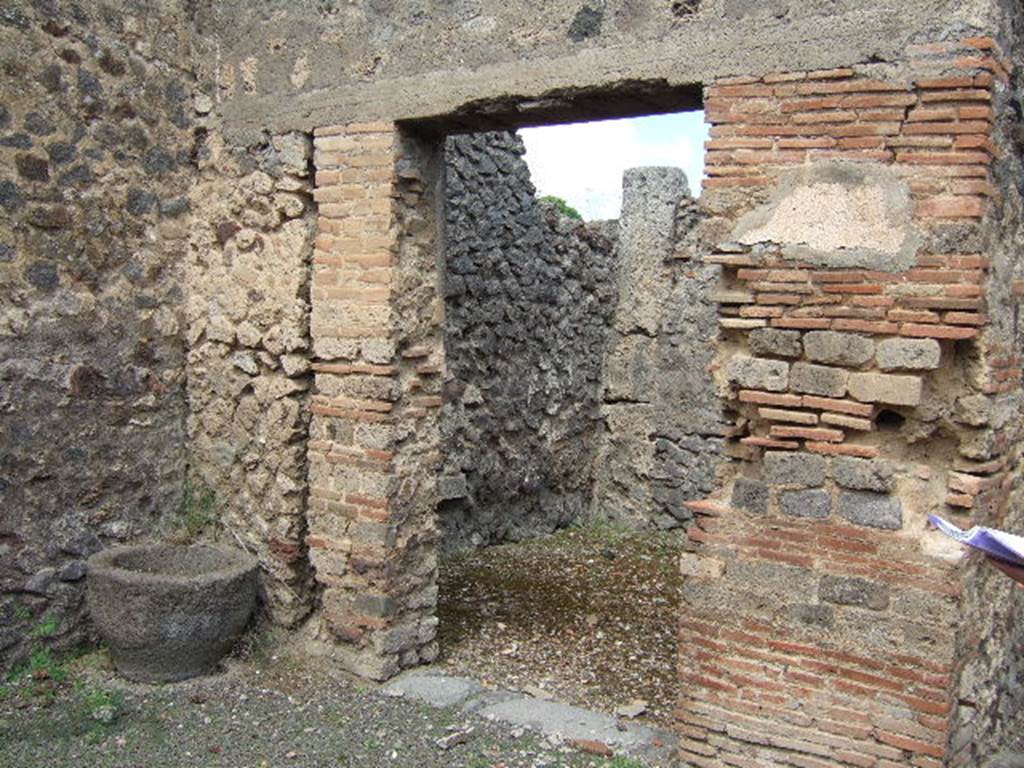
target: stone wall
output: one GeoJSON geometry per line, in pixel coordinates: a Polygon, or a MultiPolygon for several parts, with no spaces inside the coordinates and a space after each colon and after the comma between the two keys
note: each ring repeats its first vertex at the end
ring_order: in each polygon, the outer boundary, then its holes
{"type": "Polygon", "coordinates": [[[208,116],[210,98],[204,94],[197,98],[202,141],[197,158],[199,175],[190,195],[196,216],[191,232],[188,265],[188,445],[191,491],[197,506],[191,526],[255,553],[261,564],[270,618],[291,626],[308,613],[314,601],[306,551],[307,461],[310,383],[309,290],[315,221],[312,193],[312,137],[297,133],[278,135],[246,148],[227,147],[208,116]]]}
{"type": "MultiPolygon", "coordinates": [[[[1020,298],[1024,293],[1024,262],[1019,258],[1024,241],[1022,225],[1022,197],[1024,186],[1021,73],[1017,72],[1008,87],[993,94],[993,188],[998,191],[983,234],[984,250],[991,255],[991,274],[987,290],[990,322],[984,332],[983,347],[993,372],[985,383],[991,390],[985,401],[969,411],[973,428],[984,437],[976,441],[991,447],[993,459],[962,497],[971,521],[1019,533],[1024,530],[1024,489],[1021,484],[1024,423],[1019,385],[1021,362],[1024,357],[1024,332],[1020,318],[1020,298]]],[[[1008,748],[1024,754],[1024,591],[978,559],[971,559],[966,577],[959,644],[961,661],[958,695],[959,702],[951,765],[983,765],[986,757],[1008,748]]],[[[1019,24],[1015,40],[1022,39],[1019,24]]]]}
{"type": "Polygon", "coordinates": [[[0,12],[0,442],[0,667],[19,661],[28,650],[25,635],[45,619],[58,624],[53,641],[64,647],[82,640],[84,558],[104,546],[152,535],[180,517],[185,466],[184,313],[185,288],[181,269],[187,248],[192,140],[190,22],[183,3],[70,4],[11,1],[0,12]]]}
{"type": "Polygon", "coordinates": [[[603,426],[600,453],[595,467],[593,517],[668,528],[677,527],[692,517],[684,502],[702,498],[714,489],[725,427],[711,370],[718,331],[717,307],[712,296],[720,270],[695,260],[695,228],[700,218],[699,205],[689,194],[686,178],[678,168],[642,168],[626,171],[623,182],[624,194],[614,281],[617,299],[606,351],[601,389],[603,426]]]}
{"type": "Polygon", "coordinates": [[[537,202],[519,137],[514,134],[490,133],[449,138],[445,143],[444,242],[445,343],[448,372],[442,430],[444,464],[440,481],[439,521],[444,547],[477,546],[549,532],[579,518],[589,507],[592,484],[591,469],[598,438],[598,403],[605,346],[616,296],[613,285],[614,227],[575,221],[560,215],[552,205],[537,202]]]}

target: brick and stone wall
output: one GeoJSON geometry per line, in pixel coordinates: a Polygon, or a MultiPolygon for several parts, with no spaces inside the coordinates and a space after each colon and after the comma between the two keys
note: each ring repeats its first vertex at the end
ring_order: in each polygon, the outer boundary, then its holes
{"type": "Polygon", "coordinates": [[[57,623],[53,642],[63,648],[85,640],[83,592],[86,557],[104,546],[136,539],[176,525],[181,511],[185,467],[184,304],[186,290],[182,268],[187,250],[192,138],[190,31],[183,3],[163,2],[159,9],[10,1],[0,11],[0,633],[0,671],[26,657],[28,633],[46,619],[57,623]]]}
{"type": "Polygon", "coordinates": [[[538,202],[523,155],[522,141],[513,133],[487,133],[448,138],[444,149],[444,268],[446,373],[446,403],[441,415],[443,464],[438,512],[443,547],[477,546],[549,532],[581,517],[589,507],[593,480],[591,472],[599,434],[598,405],[606,343],[615,302],[614,224],[587,224],[561,216],[553,206],[538,202]]]}
{"type": "Polygon", "coordinates": [[[964,523],[1007,492],[1007,446],[1000,437],[1005,394],[1016,388],[1013,356],[988,334],[992,278],[993,160],[1002,153],[991,137],[996,107],[1005,91],[1009,64],[993,40],[985,38],[909,47],[906,74],[882,76],[869,66],[722,80],[706,91],[711,124],[706,262],[722,264],[720,380],[737,429],[729,447],[737,475],[724,501],[690,504],[701,517],[689,536],[704,543],[700,555],[687,555],[681,642],[683,756],[695,765],[909,765],[972,764],[956,739],[958,683],[974,633],[960,624],[969,572],[957,562],[958,552],[926,527],[926,513],[952,515],[964,523]]]}
{"type": "MultiPolygon", "coordinates": [[[[60,643],[80,639],[82,560],[99,546],[158,535],[179,522],[189,456],[192,482],[223,486],[225,527],[265,563],[271,612],[287,624],[312,607],[312,646],[377,679],[435,658],[435,560],[446,370],[438,192],[443,158],[437,133],[697,106],[700,86],[713,130],[704,195],[686,258],[655,266],[680,294],[718,279],[715,359],[663,357],[702,374],[710,361],[727,426],[672,432],[646,483],[668,517],[686,522],[699,551],[685,554],[679,723],[684,761],[696,766],[968,766],[1009,745],[1020,731],[1021,592],[926,529],[926,512],[1019,529],[1020,492],[1020,99],[1008,59],[1020,30],[1020,5],[1002,0],[708,0],[698,3],[610,0],[580,17],[580,2],[455,4],[427,15],[418,4],[178,3],[15,2],[0,9],[0,279],[5,287],[0,318],[0,649],[6,662],[24,654],[23,636],[43,618],[58,618],[60,643]],[[670,507],[706,486],[706,478],[679,470],[720,438],[725,457],[714,499],[670,507]],[[315,183],[303,164],[313,135],[315,183]]],[[[701,300],[679,338],[710,339],[714,326],[701,300]]]]}
{"type": "Polygon", "coordinates": [[[623,181],[623,209],[619,224],[615,278],[617,300],[606,351],[601,396],[604,431],[594,474],[593,517],[673,529],[693,517],[684,502],[699,499],[714,490],[725,431],[717,392],[711,372],[718,329],[717,307],[713,299],[719,268],[696,260],[696,227],[701,215],[682,171],[676,168],[639,168],[626,171],[623,181]]]}

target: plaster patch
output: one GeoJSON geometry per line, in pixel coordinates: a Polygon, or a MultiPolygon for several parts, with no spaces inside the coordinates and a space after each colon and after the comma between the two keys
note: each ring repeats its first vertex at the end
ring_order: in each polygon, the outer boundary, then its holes
{"type": "Polygon", "coordinates": [[[295,88],[300,89],[307,83],[311,76],[312,72],[307,57],[302,54],[296,61],[290,76],[290,81],[295,88]]]}
{"type": "Polygon", "coordinates": [[[244,92],[249,93],[254,93],[257,89],[257,73],[259,65],[259,60],[255,57],[249,57],[239,62],[238,66],[242,79],[244,92]]]}
{"type": "Polygon", "coordinates": [[[912,223],[912,208],[908,187],[889,168],[876,164],[821,163],[804,167],[787,175],[769,201],[740,219],[734,232],[734,240],[747,245],[770,243],[781,246],[783,256],[827,267],[866,267],[888,271],[899,271],[912,266],[920,239],[912,223]]]}

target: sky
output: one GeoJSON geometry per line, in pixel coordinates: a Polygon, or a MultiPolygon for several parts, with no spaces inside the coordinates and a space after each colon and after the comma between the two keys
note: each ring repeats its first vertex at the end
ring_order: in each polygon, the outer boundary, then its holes
{"type": "Polygon", "coordinates": [[[520,129],[527,151],[525,157],[539,196],[554,195],[563,198],[587,220],[618,218],[621,207],[622,174],[625,169],[641,166],[680,166],[687,176],[692,194],[699,195],[704,166],[704,143],[708,136],[703,111],[520,129]]]}

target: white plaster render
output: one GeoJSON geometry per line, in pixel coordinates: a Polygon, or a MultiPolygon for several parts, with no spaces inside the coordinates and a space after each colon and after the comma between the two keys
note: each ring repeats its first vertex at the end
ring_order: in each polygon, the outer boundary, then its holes
{"type": "Polygon", "coordinates": [[[879,164],[858,164],[826,162],[809,165],[785,175],[778,188],[769,200],[740,219],[734,231],[734,240],[747,245],[769,243],[781,246],[783,255],[828,267],[864,267],[897,272],[912,265],[919,239],[912,223],[912,206],[907,185],[889,169],[879,164]]]}
{"type": "Polygon", "coordinates": [[[821,251],[855,248],[863,248],[890,253],[898,251],[906,236],[906,232],[885,222],[886,192],[878,185],[855,188],[849,188],[838,183],[819,183],[796,189],[772,211],[765,225],[750,231],[739,240],[743,243],[774,242],[785,244],[804,245],[821,251]]]}

